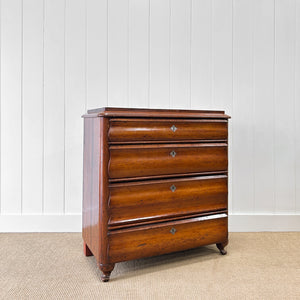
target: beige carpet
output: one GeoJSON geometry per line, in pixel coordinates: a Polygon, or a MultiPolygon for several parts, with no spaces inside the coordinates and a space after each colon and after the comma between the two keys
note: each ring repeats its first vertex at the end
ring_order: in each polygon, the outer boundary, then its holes
{"type": "Polygon", "coordinates": [[[85,258],[82,252],[82,242],[80,233],[62,233],[0,234],[0,299],[132,299],[300,299],[300,233],[230,233],[230,242],[227,248],[229,253],[225,256],[221,256],[214,245],[178,253],[117,264],[108,283],[100,282],[100,272],[97,268],[93,257],[85,258]]]}

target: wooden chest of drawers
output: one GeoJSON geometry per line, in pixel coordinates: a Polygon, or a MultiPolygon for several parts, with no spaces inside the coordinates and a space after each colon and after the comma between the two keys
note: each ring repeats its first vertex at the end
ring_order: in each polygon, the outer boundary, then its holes
{"type": "Polygon", "coordinates": [[[87,256],[94,255],[101,271],[103,281],[108,281],[115,264],[119,262],[178,251],[215,243],[222,254],[226,254],[224,248],[228,242],[228,202],[227,198],[228,190],[227,178],[228,172],[227,144],[228,134],[228,116],[222,111],[166,110],[111,108],[103,108],[88,111],[84,118],[84,162],[83,193],[83,228],[84,252],[87,256]]]}

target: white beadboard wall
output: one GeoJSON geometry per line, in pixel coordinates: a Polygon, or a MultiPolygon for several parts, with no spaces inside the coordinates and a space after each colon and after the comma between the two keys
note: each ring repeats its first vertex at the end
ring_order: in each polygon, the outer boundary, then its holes
{"type": "Polygon", "coordinates": [[[201,109],[222,109],[232,116],[230,123],[230,183],[229,198],[231,231],[271,231],[300,230],[300,0],[0,0],[0,71],[1,80],[0,149],[0,232],[27,231],[81,231],[83,121],[80,117],[87,109],[106,106],[201,109]]]}

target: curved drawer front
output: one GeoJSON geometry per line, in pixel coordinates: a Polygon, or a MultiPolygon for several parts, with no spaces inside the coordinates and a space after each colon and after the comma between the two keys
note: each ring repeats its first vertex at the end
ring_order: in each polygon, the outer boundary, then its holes
{"type": "Polygon", "coordinates": [[[168,119],[160,120],[144,120],[134,119],[132,120],[128,119],[124,120],[120,119],[113,119],[110,121],[109,140],[113,142],[148,141],[161,141],[184,140],[227,140],[227,120],[177,120],[166,120],[168,119]]]}
{"type": "Polygon", "coordinates": [[[156,146],[158,145],[140,146],[111,146],[110,151],[109,175],[111,179],[124,178],[129,178],[149,176],[166,175],[190,173],[197,173],[217,171],[227,171],[227,145],[222,143],[218,144],[175,144],[156,146]]]}
{"type": "Polygon", "coordinates": [[[133,223],[146,222],[163,218],[176,217],[189,214],[219,210],[227,208],[227,175],[219,175],[217,176],[208,176],[179,179],[119,184],[113,184],[110,188],[110,226],[118,226],[133,223]]]}
{"type": "Polygon", "coordinates": [[[227,214],[218,214],[216,215],[187,219],[179,221],[162,223],[151,226],[143,226],[122,230],[118,230],[110,231],[109,236],[109,254],[111,262],[118,262],[152,256],[199,247],[205,245],[226,241],[228,236],[227,225],[227,214]]]}

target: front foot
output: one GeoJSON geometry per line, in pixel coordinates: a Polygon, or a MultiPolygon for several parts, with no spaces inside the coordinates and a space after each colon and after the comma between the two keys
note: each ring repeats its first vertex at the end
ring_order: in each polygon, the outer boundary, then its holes
{"type": "Polygon", "coordinates": [[[104,264],[99,264],[99,267],[102,272],[101,277],[101,281],[104,282],[108,282],[110,278],[110,275],[114,268],[115,264],[110,264],[102,265],[104,264]]]}
{"type": "Polygon", "coordinates": [[[217,243],[216,245],[222,255],[226,255],[227,253],[228,252],[224,249],[225,247],[228,243],[228,241],[225,243],[217,243]]]}

